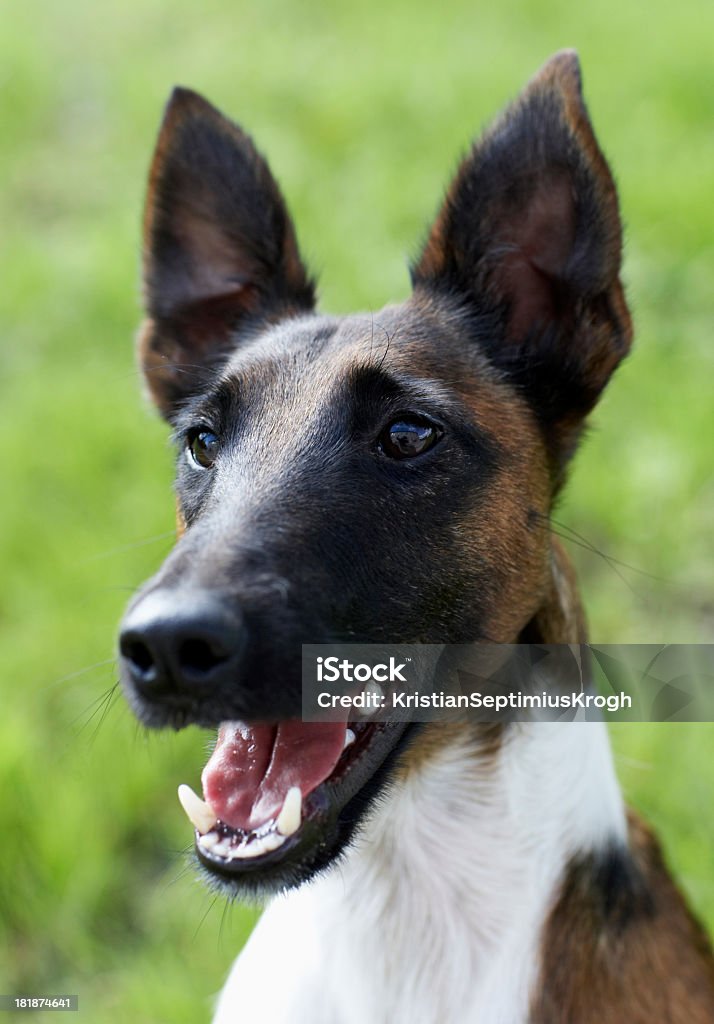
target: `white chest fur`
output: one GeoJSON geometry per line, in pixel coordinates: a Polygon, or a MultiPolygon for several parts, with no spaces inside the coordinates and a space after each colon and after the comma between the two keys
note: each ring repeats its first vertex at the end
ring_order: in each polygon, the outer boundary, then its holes
{"type": "Polygon", "coordinates": [[[568,860],[574,853],[594,850],[613,840],[625,840],[625,817],[603,724],[577,722],[512,726],[494,760],[479,757],[474,740],[466,732],[381,800],[346,859],[315,882],[271,903],[233,969],[219,1002],[214,1024],[259,1020],[267,1024],[517,1024],[525,1023],[540,960],[540,936],[568,860]]]}

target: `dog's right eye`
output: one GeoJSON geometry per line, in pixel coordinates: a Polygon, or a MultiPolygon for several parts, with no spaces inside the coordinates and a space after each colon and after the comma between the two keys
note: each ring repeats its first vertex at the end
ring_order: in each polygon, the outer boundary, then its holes
{"type": "Polygon", "coordinates": [[[440,438],[443,434],[443,430],[437,425],[425,417],[414,415],[398,419],[391,423],[381,434],[378,443],[379,450],[388,457],[397,460],[411,459],[428,451],[440,438]]]}
{"type": "Polygon", "coordinates": [[[214,464],[220,449],[220,443],[218,437],[209,430],[200,430],[190,433],[187,439],[187,452],[189,459],[193,464],[202,469],[210,469],[214,464]]]}

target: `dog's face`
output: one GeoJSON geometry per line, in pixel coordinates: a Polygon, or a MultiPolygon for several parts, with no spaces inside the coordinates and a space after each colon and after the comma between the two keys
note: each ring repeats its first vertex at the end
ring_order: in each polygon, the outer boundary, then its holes
{"type": "Polygon", "coordinates": [[[146,214],[145,287],[147,314],[139,350],[150,393],[174,428],[178,451],[177,491],[181,537],[167,561],[127,609],[121,640],[122,681],[137,715],[150,726],[221,725],[217,746],[203,774],[206,805],[187,795],[202,865],[236,891],[258,891],[299,882],[337,856],[410,739],[403,726],[301,723],[301,644],[328,642],[514,642],[540,608],[549,582],[548,513],[586,417],[630,343],[630,324],[619,281],[620,227],[614,186],[583,107],[576,57],[563,53],[552,60],[463,162],[412,273],[414,291],[408,302],[370,315],[334,319],[314,313],[314,287],[300,259],[293,227],[271,173],[248,137],[195,94],[178,90],[169,104],[153,163],[146,214]]]}

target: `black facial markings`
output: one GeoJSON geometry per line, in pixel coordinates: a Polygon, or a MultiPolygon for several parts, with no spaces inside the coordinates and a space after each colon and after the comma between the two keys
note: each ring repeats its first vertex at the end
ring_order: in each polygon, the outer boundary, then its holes
{"type": "MultiPolygon", "coordinates": [[[[300,361],[287,345],[283,354],[271,360],[252,360],[248,367],[237,366],[234,372],[215,382],[210,391],[186,403],[177,420],[174,438],[180,451],[177,466],[177,492],[186,524],[193,524],[211,491],[210,473],[200,472],[185,450],[202,431],[217,435],[221,452],[229,455],[248,429],[260,438],[263,415],[293,417],[299,427],[304,407],[313,403],[318,389],[318,414],[311,426],[310,445],[294,454],[296,471],[305,460],[326,460],[340,477],[338,461],[343,460],[346,471],[389,485],[391,474],[434,474],[447,487],[450,476],[464,475],[465,489],[483,485],[499,464],[499,446],[494,437],[473,422],[472,413],[456,395],[443,384],[368,364],[349,363],[341,378],[324,386],[324,378],[312,379],[319,371],[319,362],[300,361]],[[386,458],[383,448],[385,430],[398,423],[433,424],[434,440],[418,458],[386,458]]],[[[328,341],[334,330],[330,325],[316,333],[328,341]]],[[[451,501],[457,501],[464,488],[452,488],[451,501]]],[[[392,483],[401,488],[398,476],[392,483]]],[[[249,450],[240,457],[248,458],[249,450]]]]}
{"type": "Polygon", "coordinates": [[[498,445],[495,439],[473,421],[472,413],[449,388],[437,381],[430,381],[369,365],[353,367],[344,382],[342,401],[350,406],[350,433],[373,449],[383,433],[392,423],[425,420],[433,423],[441,437],[459,445],[486,471],[495,469],[498,462],[498,445]]]}

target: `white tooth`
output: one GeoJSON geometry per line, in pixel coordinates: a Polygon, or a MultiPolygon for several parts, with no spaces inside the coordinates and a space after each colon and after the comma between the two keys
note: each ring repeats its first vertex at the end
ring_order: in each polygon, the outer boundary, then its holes
{"type": "Polygon", "coordinates": [[[283,806],[276,821],[276,826],[277,830],[284,838],[292,835],[299,829],[301,822],[301,810],[302,800],[300,788],[296,786],[289,789],[286,795],[283,806]]]}
{"type": "Polygon", "coordinates": [[[186,784],[178,786],[178,798],[187,816],[199,833],[203,834],[209,832],[217,822],[217,816],[210,806],[204,801],[186,784]]]}
{"type": "Polygon", "coordinates": [[[231,851],[231,859],[249,859],[256,858],[277,849],[286,841],[286,837],[275,833],[270,833],[246,845],[240,846],[231,851]]]}
{"type": "Polygon", "coordinates": [[[381,686],[374,681],[369,681],[365,686],[363,691],[368,701],[363,713],[367,717],[374,715],[381,709],[384,694],[381,686]]]}
{"type": "Polygon", "coordinates": [[[217,846],[221,840],[218,834],[214,832],[210,832],[207,834],[199,836],[198,844],[205,849],[211,849],[217,846]]]}
{"type": "Polygon", "coordinates": [[[249,846],[245,845],[239,845],[231,850],[230,859],[249,859],[250,857],[258,855],[259,852],[253,852],[254,848],[257,844],[252,842],[249,846]]]}
{"type": "Polygon", "coordinates": [[[279,848],[285,842],[287,837],[276,832],[270,833],[264,837],[263,842],[264,852],[270,852],[279,848]]]}
{"type": "Polygon", "coordinates": [[[230,850],[229,859],[233,860],[238,859],[248,859],[253,856],[257,856],[259,852],[251,852],[256,844],[252,843],[249,847],[244,845],[240,845],[230,850]]]}
{"type": "Polygon", "coordinates": [[[353,730],[347,727],[343,749],[344,750],[354,742],[356,738],[356,736],[353,730]]]}
{"type": "Polygon", "coordinates": [[[226,837],[214,846],[212,852],[216,855],[223,857],[229,857],[232,851],[230,842],[226,837]]]}
{"type": "Polygon", "coordinates": [[[259,850],[255,851],[252,847],[256,844],[251,844],[250,848],[243,846],[239,846],[231,851],[229,859],[233,860],[240,859],[249,859],[253,857],[259,856],[260,852],[259,850]]]}

